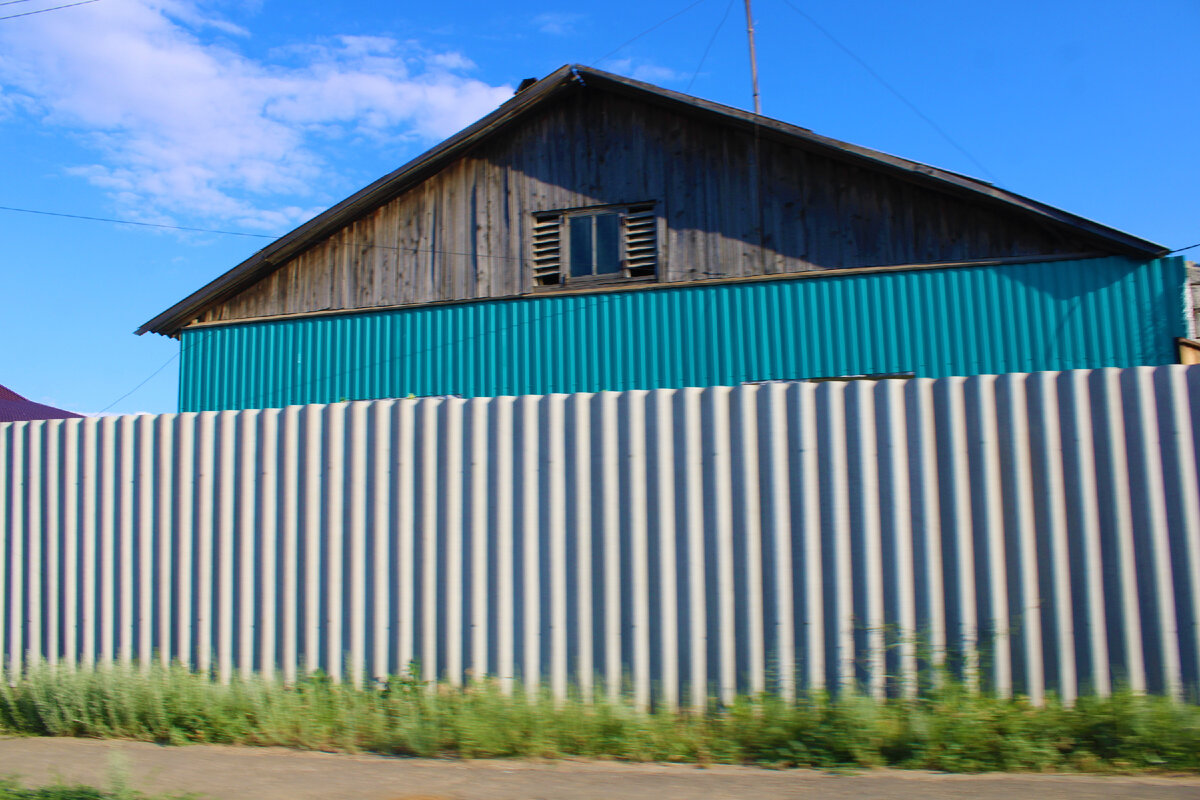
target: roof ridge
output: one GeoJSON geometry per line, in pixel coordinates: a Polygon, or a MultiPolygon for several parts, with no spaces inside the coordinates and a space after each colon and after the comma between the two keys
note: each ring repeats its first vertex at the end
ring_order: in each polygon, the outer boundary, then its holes
{"type": "Polygon", "coordinates": [[[1155,258],[1166,254],[1167,248],[968,176],[817,134],[809,129],[583,65],[567,63],[509,99],[488,114],[402,166],[314,217],[143,324],[135,333],[153,332],[174,336],[208,306],[221,301],[347,225],[404,192],[482,140],[497,133],[537,107],[566,91],[578,88],[609,90],[624,93],[694,114],[715,118],[728,124],[751,126],[800,147],[817,150],[825,156],[849,161],[947,192],[963,194],[1056,224],[1068,226],[1085,237],[1106,243],[1111,253],[1155,258]]]}

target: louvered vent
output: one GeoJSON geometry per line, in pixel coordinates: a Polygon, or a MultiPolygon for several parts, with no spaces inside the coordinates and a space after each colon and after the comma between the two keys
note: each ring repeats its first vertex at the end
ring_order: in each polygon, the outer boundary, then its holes
{"type": "Polygon", "coordinates": [[[606,206],[591,208],[541,212],[534,215],[532,239],[533,282],[535,286],[556,286],[570,283],[656,276],[658,262],[657,219],[654,202],[644,202],[622,207],[606,206]],[[582,236],[587,238],[573,242],[567,252],[568,226],[572,232],[569,236],[582,236]],[[620,255],[620,271],[614,271],[617,265],[614,261],[604,262],[605,254],[614,259],[618,251],[620,255]],[[603,228],[604,219],[614,223],[619,217],[620,227],[603,228]]]}
{"type": "Polygon", "coordinates": [[[561,229],[562,215],[558,213],[535,216],[533,232],[533,268],[534,284],[540,286],[557,285],[562,283],[561,250],[561,229]]]}
{"type": "Polygon", "coordinates": [[[652,202],[630,206],[624,216],[625,258],[625,269],[628,277],[655,276],[657,266],[657,219],[652,202]]]}

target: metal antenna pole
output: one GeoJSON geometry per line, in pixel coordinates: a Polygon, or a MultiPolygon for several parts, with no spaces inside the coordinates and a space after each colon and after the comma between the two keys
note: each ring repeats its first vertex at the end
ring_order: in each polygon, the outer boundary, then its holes
{"type": "Polygon", "coordinates": [[[754,33],[754,26],[751,8],[751,0],[745,0],[745,6],[749,44],[750,59],[753,89],[754,109],[756,114],[761,115],[761,104],[759,92],[757,63],[756,56],[754,33]]]}

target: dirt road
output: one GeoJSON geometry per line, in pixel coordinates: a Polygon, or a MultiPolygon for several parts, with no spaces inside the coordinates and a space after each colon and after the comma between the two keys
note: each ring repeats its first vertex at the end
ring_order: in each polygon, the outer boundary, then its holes
{"type": "Polygon", "coordinates": [[[515,761],[463,761],[395,758],[217,746],[162,747],[146,743],[61,739],[4,739],[0,741],[0,775],[16,775],[24,783],[38,785],[54,781],[107,785],[114,769],[126,775],[131,786],[145,792],[195,793],[214,800],[304,800],[308,799],[371,800],[675,800],[750,798],[819,798],[823,800],[919,800],[1039,798],[1177,800],[1200,800],[1200,777],[1115,777],[1048,775],[946,775],[923,772],[881,770],[841,776],[801,770],[780,771],[726,766],[703,769],[694,766],[573,761],[538,763],[515,761]]]}

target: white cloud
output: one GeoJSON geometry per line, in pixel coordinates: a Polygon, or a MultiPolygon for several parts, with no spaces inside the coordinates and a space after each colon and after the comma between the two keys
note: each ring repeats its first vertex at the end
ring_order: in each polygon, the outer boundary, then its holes
{"type": "Polygon", "coordinates": [[[474,65],[459,52],[431,52],[414,43],[376,36],[340,36],[279,51],[263,62],[243,55],[228,36],[246,37],[247,32],[207,11],[202,0],[115,0],[27,21],[31,24],[0,29],[0,120],[29,116],[80,135],[99,155],[96,163],[72,165],[67,171],[109,191],[127,213],[155,219],[183,214],[277,231],[310,216],[325,201],[322,178],[331,168],[322,150],[349,137],[364,136],[377,145],[412,139],[435,141],[463,127],[512,95],[511,86],[492,86],[467,75],[474,65]],[[225,36],[205,37],[213,29],[225,36]]]}
{"type": "Polygon", "coordinates": [[[557,36],[567,36],[575,33],[580,22],[585,18],[585,14],[568,12],[547,12],[534,17],[532,22],[539,32],[557,36]]]}
{"type": "Polygon", "coordinates": [[[655,64],[651,62],[628,58],[610,60],[605,62],[602,68],[614,73],[625,75],[634,79],[656,84],[662,84],[689,80],[691,76],[673,69],[655,64]]]}
{"type": "Polygon", "coordinates": [[[8,90],[0,83],[0,122],[17,115],[19,111],[28,111],[36,106],[30,97],[8,90]]]}

